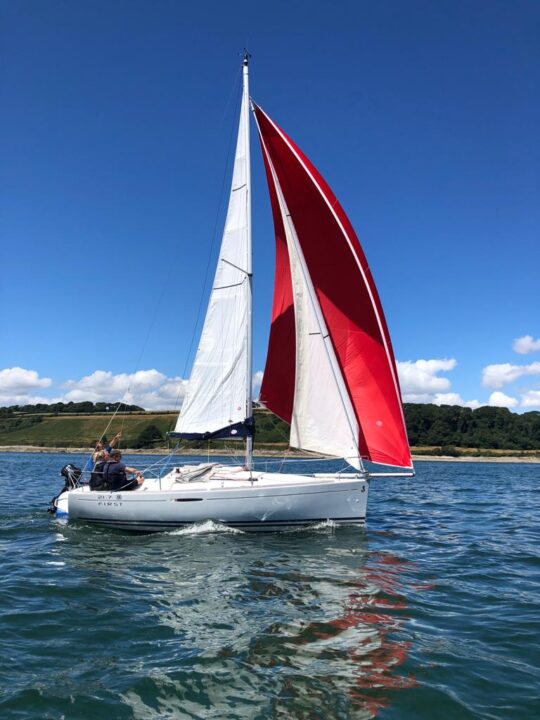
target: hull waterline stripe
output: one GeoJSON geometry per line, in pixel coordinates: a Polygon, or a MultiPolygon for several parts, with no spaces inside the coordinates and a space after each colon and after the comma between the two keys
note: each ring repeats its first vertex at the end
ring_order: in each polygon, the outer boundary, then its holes
{"type": "Polygon", "coordinates": [[[114,526],[118,525],[139,526],[174,527],[183,527],[209,521],[210,520],[217,523],[229,526],[241,526],[302,525],[309,525],[315,523],[331,521],[336,522],[361,523],[365,523],[365,516],[359,517],[354,515],[353,517],[297,519],[286,520],[250,521],[228,521],[220,519],[207,518],[199,520],[187,521],[135,520],[126,519],[124,520],[117,519],[79,517],[73,519],[85,522],[104,524],[114,526]]]}
{"type": "MultiPolygon", "coordinates": [[[[359,480],[356,487],[346,489],[342,487],[328,488],[306,492],[278,492],[271,494],[263,490],[264,494],[256,495],[257,486],[255,484],[253,493],[246,495],[239,495],[232,498],[228,498],[221,495],[217,497],[202,497],[200,499],[210,503],[212,501],[235,502],[242,500],[255,500],[277,498],[286,498],[303,497],[322,494],[339,493],[349,492],[362,494],[362,484],[366,487],[368,480],[359,480]]],[[[182,500],[181,496],[165,498],[162,497],[165,492],[171,493],[176,491],[148,491],[145,495],[143,500],[138,501],[134,499],[134,503],[147,501],[152,502],[166,502],[182,500]],[[152,500],[152,495],[158,495],[159,499],[152,500]]],[[[237,488],[220,488],[213,490],[207,490],[202,492],[234,492],[238,490],[237,488]]],[[[101,502],[98,498],[79,496],[80,502],[101,502]]],[[[129,502],[129,498],[122,494],[121,500],[125,502],[129,502]]],[[[111,495],[123,491],[106,492],[111,495]]],[[[189,500],[199,499],[192,496],[189,500]]],[[[320,485],[324,485],[321,481],[320,485]]]]}

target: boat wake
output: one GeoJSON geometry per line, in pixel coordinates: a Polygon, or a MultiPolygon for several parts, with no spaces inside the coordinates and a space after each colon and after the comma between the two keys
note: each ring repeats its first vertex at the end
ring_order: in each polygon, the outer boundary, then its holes
{"type": "MultiPolygon", "coordinates": [[[[231,527],[221,523],[210,520],[200,522],[191,524],[188,526],[168,531],[164,534],[178,536],[195,535],[217,533],[240,534],[247,534],[243,530],[231,527]]],[[[325,532],[333,534],[338,527],[338,523],[330,519],[298,527],[280,528],[280,533],[290,534],[294,534],[310,532],[325,532]]]]}
{"type": "Polygon", "coordinates": [[[244,534],[242,530],[230,527],[220,523],[215,522],[211,520],[207,520],[202,522],[193,524],[186,527],[177,529],[167,532],[167,534],[176,536],[195,535],[215,533],[244,534]]]}
{"type": "Polygon", "coordinates": [[[334,532],[337,526],[337,523],[330,519],[318,522],[298,528],[292,528],[289,532],[296,533],[302,532],[325,531],[329,531],[334,532]]]}

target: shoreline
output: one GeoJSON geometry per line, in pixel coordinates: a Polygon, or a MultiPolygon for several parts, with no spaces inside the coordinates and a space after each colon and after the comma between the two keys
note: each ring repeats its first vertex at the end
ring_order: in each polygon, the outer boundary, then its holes
{"type": "MultiPolygon", "coordinates": [[[[456,457],[440,455],[430,455],[412,454],[413,462],[422,462],[426,461],[439,462],[483,462],[506,463],[525,463],[540,464],[540,456],[505,455],[495,456],[471,456],[465,455],[456,457]]],[[[13,446],[0,446],[0,453],[65,454],[90,454],[90,449],[86,447],[81,448],[71,447],[54,448],[37,446],[11,445],[13,446]]],[[[254,457],[270,457],[286,455],[290,458],[303,459],[317,459],[316,455],[312,453],[304,453],[300,451],[266,450],[260,449],[253,452],[254,457]]],[[[163,448],[158,449],[125,449],[121,451],[127,455],[168,455],[169,451],[163,448]]],[[[218,456],[226,455],[228,451],[215,449],[210,451],[198,449],[184,449],[181,454],[189,456],[199,456],[203,455],[218,456]]],[[[321,459],[332,459],[320,455],[321,459]]]]}

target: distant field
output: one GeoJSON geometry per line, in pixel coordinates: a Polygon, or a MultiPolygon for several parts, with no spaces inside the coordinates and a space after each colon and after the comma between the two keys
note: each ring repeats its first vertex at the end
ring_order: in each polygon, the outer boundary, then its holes
{"type": "MultiPolygon", "coordinates": [[[[101,437],[111,417],[102,415],[41,416],[41,421],[33,424],[27,424],[31,419],[22,418],[21,426],[7,431],[0,431],[0,445],[33,445],[47,447],[57,447],[61,446],[74,447],[89,447],[101,437]]],[[[176,421],[176,415],[152,414],[134,415],[117,416],[107,431],[107,438],[110,439],[121,430],[123,437],[121,444],[125,447],[129,447],[146,427],[153,424],[164,434],[173,429],[176,421]]]]}
{"type": "MultiPolygon", "coordinates": [[[[166,434],[174,429],[177,413],[151,412],[135,412],[117,416],[106,431],[108,424],[111,420],[112,414],[18,414],[10,417],[0,418],[0,446],[34,446],[46,448],[91,448],[105,431],[109,441],[118,431],[122,432],[121,448],[159,448],[167,446],[166,434]],[[150,432],[150,437],[141,442],[141,437],[150,432]]],[[[485,449],[470,447],[457,447],[450,445],[418,445],[411,448],[414,455],[423,456],[449,456],[453,457],[472,456],[496,457],[509,456],[530,458],[539,457],[540,450],[522,450],[498,448],[485,449]]],[[[260,450],[279,451],[288,447],[288,426],[269,411],[255,410],[256,429],[255,448],[260,450]]],[[[211,444],[214,449],[230,447],[232,441],[218,441],[211,444]]],[[[207,448],[208,442],[183,443],[184,447],[207,448]]],[[[238,441],[232,443],[235,447],[238,441]]]]}
{"type": "MultiPolygon", "coordinates": [[[[91,447],[102,435],[111,419],[111,415],[100,414],[76,415],[41,415],[33,414],[0,420],[0,446],[28,445],[42,447],[91,447]]],[[[106,437],[110,440],[118,431],[122,432],[121,446],[125,448],[140,447],[137,443],[142,433],[152,426],[156,427],[163,439],[148,443],[145,447],[158,447],[166,445],[165,434],[175,428],[177,413],[148,413],[121,414],[117,416],[106,431],[106,437]]],[[[256,413],[257,436],[256,445],[287,446],[287,426],[274,415],[265,411],[256,413]]]]}

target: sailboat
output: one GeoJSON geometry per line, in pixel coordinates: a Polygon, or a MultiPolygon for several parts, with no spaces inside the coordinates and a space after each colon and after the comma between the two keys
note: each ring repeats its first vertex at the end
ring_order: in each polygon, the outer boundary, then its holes
{"type": "Polygon", "coordinates": [[[303,152],[249,95],[248,54],[244,54],[241,108],[231,189],[222,242],[204,325],[182,408],[172,437],[189,440],[245,439],[245,463],[236,466],[208,463],[175,466],[162,477],[147,479],[137,491],[92,492],[86,484],[64,491],[56,502],[59,511],[79,520],[125,529],[151,531],[174,528],[208,520],[249,531],[268,531],[306,526],[323,521],[359,525],[365,524],[370,479],[376,476],[414,473],[406,432],[398,376],[390,338],[379,296],[364,254],[349,219],[324,179],[303,152]],[[263,155],[275,228],[276,268],[269,344],[260,397],[265,407],[290,424],[290,446],[327,457],[344,459],[343,470],[337,473],[296,474],[256,470],[253,463],[252,336],[252,260],[251,235],[250,108],[253,113],[263,155]],[[390,467],[386,473],[368,470],[365,462],[390,467]]]}

